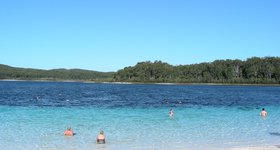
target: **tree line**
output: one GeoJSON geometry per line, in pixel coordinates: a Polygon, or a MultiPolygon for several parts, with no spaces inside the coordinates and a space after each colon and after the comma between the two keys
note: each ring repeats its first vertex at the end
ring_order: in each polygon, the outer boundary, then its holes
{"type": "Polygon", "coordinates": [[[224,60],[216,60],[212,62],[203,63],[187,65],[182,65],[174,66],[167,63],[161,61],[157,61],[151,62],[152,61],[139,62],[134,66],[126,67],[118,71],[114,74],[113,81],[122,82],[144,82],[155,83],[159,82],[166,83],[224,83],[249,84],[280,84],[280,57],[253,57],[243,61],[238,59],[232,60],[228,59],[224,60]]]}
{"type": "Polygon", "coordinates": [[[78,80],[99,81],[111,81],[113,76],[114,72],[100,72],[87,70],[77,69],[60,69],[44,70],[38,69],[22,68],[18,68],[12,67],[5,65],[0,65],[0,79],[9,79],[30,80],[78,80]]]}
{"type": "Polygon", "coordinates": [[[0,65],[0,79],[38,80],[75,80],[90,81],[105,82],[103,81],[112,82],[130,82],[163,83],[207,83],[252,84],[280,84],[280,57],[253,57],[243,61],[238,59],[232,60],[229,59],[225,60],[216,60],[211,62],[187,65],[180,65],[174,66],[161,61],[156,61],[152,62],[150,61],[140,62],[133,66],[126,67],[116,72],[102,72],[78,69],[57,69],[47,70],[23,68],[17,68],[4,65],[0,65]]]}

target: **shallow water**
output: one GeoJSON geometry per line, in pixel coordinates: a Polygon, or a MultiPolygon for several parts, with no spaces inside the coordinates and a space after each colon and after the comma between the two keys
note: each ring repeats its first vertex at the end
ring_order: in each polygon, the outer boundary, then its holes
{"type": "Polygon", "coordinates": [[[280,87],[258,86],[220,86],[198,85],[131,85],[109,84],[67,83],[45,82],[0,82],[0,146],[8,150],[20,149],[27,150],[43,149],[49,150],[72,149],[133,150],[141,150],[198,149],[220,149],[241,146],[254,146],[279,145],[280,137],[280,87]],[[107,145],[95,145],[96,134],[103,129],[107,138],[107,145]],[[69,125],[77,135],[73,137],[64,137],[63,132],[69,125]],[[268,110],[268,116],[264,119],[258,116],[262,106],[268,110]],[[174,110],[174,119],[168,118],[168,111],[171,106],[174,110]]]}

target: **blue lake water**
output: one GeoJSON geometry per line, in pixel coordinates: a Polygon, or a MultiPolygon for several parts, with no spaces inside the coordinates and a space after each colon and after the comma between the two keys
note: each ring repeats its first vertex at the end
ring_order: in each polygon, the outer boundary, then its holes
{"type": "Polygon", "coordinates": [[[26,82],[0,81],[0,146],[6,150],[59,150],[67,149],[76,150],[81,149],[90,150],[94,149],[111,150],[166,150],[173,149],[178,150],[195,149],[223,149],[237,147],[260,146],[268,146],[279,145],[280,139],[280,87],[272,86],[230,86],[208,85],[157,85],[135,84],[113,84],[79,83],[39,82],[26,82]],[[104,130],[108,144],[102,145],[95,144],[96,136],[100,130],[104,130]],[[73,137],[64,137],[63,132],[69,125],[77,135],[73,137]],[[259,112],[264,106],[268,112],[268,116],[264,119],[259,116],[259,112]],[[174,118],[170,120],[168,113],[170,108],[174,108],[174,118]]]}

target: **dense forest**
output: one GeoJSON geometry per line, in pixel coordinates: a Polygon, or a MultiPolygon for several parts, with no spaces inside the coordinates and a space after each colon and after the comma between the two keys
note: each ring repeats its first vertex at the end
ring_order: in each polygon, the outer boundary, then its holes
{"type": "Polygon", "coordinates": [[[59,69],[47,70],[20,68],[11,67],[6,65],[0,65],[0,79],[8,79],[29,80],[77,80],[98,81],[111,81],[114,73],[112,72],[108,72],[108,73],[93,71],[78,69],[59,69]]]}
{"type": "Polygon", "coordinates": [[[140,62],[132,67],[127,67],[118,71],[118,72],[114,74],[114,81],[123,82],[144,82],[155,83],[159,82],[166,83],[226,83],[249,84],[280,84],[280,57],[266,57],[262,58],[258,57],[252,57],[244,61],[236,59],[237,60],[215,60],[214,62],[185,65],[173,66],[167,63],[159,61],[152,62],[148,61],[144,62],[140,62]]]}
{"type": "Polygon", "coordinates": [[[103,81],[112,82],[125,82],[158,83],[226,83],[233,84],[231,83],[242,84],[280,84],[280,57],[266,57],[262,58],[258,57],[252,57],[244,61],[236,59],[237,60],[216,60],[212,62],[187,65],[182,65],[174,66],[164,62],[158,61],[151,62],[149,61],[137,63],[135,66],[126,67],[116,72],[101,72],[78,69],[60,69],[46,70],[23,68],[17,68],[4,65],[0,65],[0,79],[38,80],[67,80],[90,81],[105,82],[103,81]]]}

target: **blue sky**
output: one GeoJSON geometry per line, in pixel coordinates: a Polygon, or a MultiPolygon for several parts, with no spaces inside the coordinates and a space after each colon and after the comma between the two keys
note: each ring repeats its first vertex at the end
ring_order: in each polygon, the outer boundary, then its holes
{"type": "Polygon", "coordinates": [[[134,65],[138,62],[160,60],[167,62],[173,65],[198,63],[203,62],[210,62],[217,59],[244,59],[254,56],[262,57],[267,56],[280,56],[280,0],[138,0],[102,0],[96,1],[90,0],[4,0],[0,3],[0,63],[18,67],[24,67],[45,69],[62,68],[78,68],[102,71],[116,71],[124,67],[134,65]]]}

